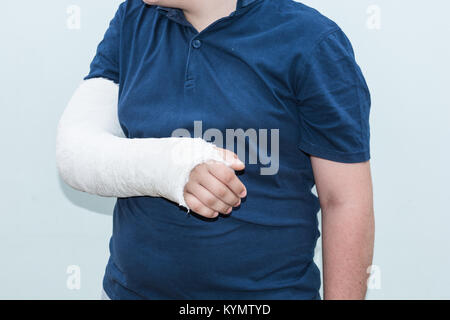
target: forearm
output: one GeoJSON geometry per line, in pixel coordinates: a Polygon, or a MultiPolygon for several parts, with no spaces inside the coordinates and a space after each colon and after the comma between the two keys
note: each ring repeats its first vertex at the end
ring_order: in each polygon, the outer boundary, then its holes
{"type": "Polygon", "coordinates": [[[367,200],[365,204],[360,204],[354,205],[346,203],[335,205],[324,206],[322,209],[322,235],[323,261],[324,299],[364,299],[366,294],[368,274],[367,269],[372,263],[374,240],[374,215],[371,200],[367,200]]]}
{"type": "Polygon", "coordinates": [[[56,148],[57,164],[60,174],[64,181],[74,188],[89,193],[103,196],[118,197],[148,196],[163,197],[187,207],[183,195],[183,189],[188,179],[190,171],[198,164],[209,160],[213,160],[225,163],[213,146],[202,139],[182,138],[168,138],[126,139],[119,124],[117,106],[118,86],[112,82],[104,79],[92,79],[82,83],[70,101],[59,123],[56,148]]]}

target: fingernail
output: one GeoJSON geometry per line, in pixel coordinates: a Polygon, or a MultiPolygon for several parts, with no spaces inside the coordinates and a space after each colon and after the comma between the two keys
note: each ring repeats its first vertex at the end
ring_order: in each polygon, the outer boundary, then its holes
{"type": "Polygon", "coordinates": [[[232,212],[232,208],[229,208],[226,213],[228,214],[232,212]]]}
{"type": "Polygon", "coordinates": [[[238,207],[241,203],[241,200],[239,200],[234,206],[234,207],[238,207]]]}
{"type": "Polygon", "coordinates": [[[246,190],[245,190],[238,195],[242,198],[246,196],[246,190]]]}

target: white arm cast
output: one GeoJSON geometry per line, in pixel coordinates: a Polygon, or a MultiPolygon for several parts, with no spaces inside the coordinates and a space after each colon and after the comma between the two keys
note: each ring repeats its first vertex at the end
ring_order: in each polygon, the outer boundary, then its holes
{"type": "Polygon", "coordinates": [[[109,80],[99,78],[84,81],[76,91],[63,114],[58,126],[56,150],[58,170],[63,180],[72,187],[78,190],[97,195],[111,197],[125,197],[144,196],[163,197],[189,209],[185,202],[183,192],[191,171],[197,165],[210,160],[218,161],[228,165],[214,145],[199,138],[159,138],[131,139],[125,138],[118,119],[118,85],[109,80]]]}

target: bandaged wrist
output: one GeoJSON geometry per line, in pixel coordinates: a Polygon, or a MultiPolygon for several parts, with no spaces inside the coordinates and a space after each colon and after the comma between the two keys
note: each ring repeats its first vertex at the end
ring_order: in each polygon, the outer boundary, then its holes
{"type": "Polygon", "coordinates": [[[76,91],[64,112],[58,125],[56,149],[57,166],[62,179],[73,188],[89,193],[109,197],[127,197],[142,196],[163,197],[189,209],[184,199],[184,187],[193,168],[202,163],[213,160],[229,165],[212,143],[207,142],[200,138],[159,138],[129,139],[124,136],[118,120],[118,85],[106,79],[97,78],[84,81],[76,91]]]}

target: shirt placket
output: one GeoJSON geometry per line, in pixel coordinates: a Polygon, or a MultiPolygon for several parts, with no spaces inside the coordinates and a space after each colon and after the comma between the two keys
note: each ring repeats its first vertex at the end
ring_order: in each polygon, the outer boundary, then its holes
{"type": "Polygon", "coordinates": [[[178,9],[160,7],[160,10],[170,19],[188,28],[189,32],[188,49],[184,80],[184,84],[185,94],[187,95],[195,93],[196,84],[199,76],[201,76],[201,68],[200,61],[202,54],[202,50],[204,50],[203,41],[203,37],[206,33],[210,33],[217,25],[235,17],[241,13],[250,3],[254,2],[254,0],[238,0],[237,9],[227,17],[224,17],[216,21],[205,29],[199,32],[187,21],[182,11],[178,9]]]}

